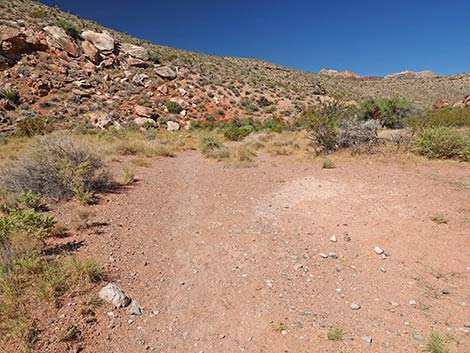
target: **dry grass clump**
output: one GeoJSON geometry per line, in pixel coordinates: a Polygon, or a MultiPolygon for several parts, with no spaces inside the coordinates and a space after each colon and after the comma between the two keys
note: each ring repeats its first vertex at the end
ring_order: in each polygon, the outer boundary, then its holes
{"type": "Polygon", "coordinates": [[[62,134],[55,134],[47,136],[38,137],[28,149],[27,154],[16,162],[4,168],[0,174],[0,182],[3,187],[16,194],[23,192],[33,192],[37,194],[56,199],[66,199],[75,197],[86,203],[92,197],[94,192],[101,191],[110,186],[111,182],[109,175],[100,158],[96,156],[86,147],[72,139],[62,134]]]}
{"type": "Polygon", "coordinates": [[[45,239],[54,235],[54,230],[56,223],[53,217],[40,214],[31,209],[24,211],[17,209],[11,209],[6,213],[0,215],[0,318],[0,344],[13,343],[18,349],[31,350],[34,344],[36,331],[34,324],[36,314],[40,311],[47,316],[49,310],[60,306],[60,298],[65,294],[73,296],[78,293],[86,293],[94,283],[101,281],[103,274],[100,266],[92,259],[86,259],[80,260],[72,256],[46,256],[45,239]]]}
{"type": "Polygon", "coordinates": [[[230,149],[229,156],[226,160],[226,165],[231,167],[238,168],[247,168],[255,166],[255,160],[256,154],[255,150],[248,145],[245,144],[240,146],[230,149]]]}

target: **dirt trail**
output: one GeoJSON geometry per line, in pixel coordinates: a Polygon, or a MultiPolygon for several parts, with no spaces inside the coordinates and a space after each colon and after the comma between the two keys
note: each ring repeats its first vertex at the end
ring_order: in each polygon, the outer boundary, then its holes
{"type": "Polygon", "coordinates": [[[94,335],[86,339],[85,352],[284,352],[378,352],[419,352],[425,343],[414,339],[413,335],[428,336],[432,330],[450,334],[460,342],[458,352],[470,352],[469,328],[470,314],[470,170],[468,166],[451,162],[441,163],[399,164],[349,158],[338,160],[336,169],[322,170],[319,162],[300,162],[290,158],[259,156],[256,167],[245,169],[224,168],[223,164],[201,158],[199,151],[184,152],[175,158],[154,161],[151,167],[140,170],[139,182],[121,194],[109,195],[96,207],[96,221],[108,224],[95,233],[84,235],[86,244],[79,253],[96,255],[107,265],[110,273],[121,280],[122,286],[145,311],[131,322],[127,309],[102,308],[94,335]],[[339,342],[328,341],[326,335],[329,327],[343,328],[343,340],[339,342]],[[449,223],[438,225],[429,219],[437,213],[445,213],[449,223]],[[380,256],[373,251],[379,245],[388,256],[380,256]],[[359,310],[350,309],[353,302],[361,305],[359,310]],[[364,342],[364,336],[372,337],[372,344],[364,342]],[[319,253],[336,253],[324,259],[319,253]],[[338,240],[335,244],[330,239],[334,234],[338,240]]]}

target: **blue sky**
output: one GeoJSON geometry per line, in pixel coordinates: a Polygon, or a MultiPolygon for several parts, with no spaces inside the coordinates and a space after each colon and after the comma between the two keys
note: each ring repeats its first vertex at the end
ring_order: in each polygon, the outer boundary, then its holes
{"type": "Polygon", "coordinates": [[[132,1],[110,0],[91,1],[85,0],[40,0],[45,4],[58,6],[63,10],[94,20],[103,25],[160,44],[216,55],[252,57],[307,71],[318,71],[323,67],[341,70],[348,69],[364,75],[382,75],[407,69],[416,71],[428,69],[441,74],[470,72],[470,1],[404,0],[329,0],[323,1],[293,0],[287,1],[269,0],[190,0],[166,1],[136,0],[132,1]]]}

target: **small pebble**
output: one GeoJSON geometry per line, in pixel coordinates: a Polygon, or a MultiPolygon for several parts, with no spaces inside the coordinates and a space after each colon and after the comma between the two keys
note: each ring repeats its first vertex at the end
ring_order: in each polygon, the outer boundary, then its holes
{"type": "Polygon", "coordinates": [[[351,303],[350,308],[353,310],[357,310],[361,309],[361,306],[357,303],[351,303]]]}
{"type": "Polygon", "coordinates": [[[372,342],[372,337],[368,336],[364,336],[366,337],[363,337],[364,342],[368,343],[369,344],[373,343],[372,342]]]}
{"type": "Polygon", "coordinates": [[[376,254],[380,255],[384,253],[384,250],[381,248],[377,246],[374,248],[374,250],[376,253],[376,254]]]}
{"type": "Polygon", "coordinates": [[[425,337],[424,336],[415,334],[414,336],[413,334],[413,339],[417,341],[424,341],[425,339],[425,337]]]}
{"type": "Polygon", "coordinates": [[[324,253],[323,253],[318,254],[323,258],[328,258],[328,254],[324,253]]]}
{"type": "Polygon", "coordinates": [[[337,238],[334,234],[330,239],[331,242],[336,243],[337,242],[337,238]]]}

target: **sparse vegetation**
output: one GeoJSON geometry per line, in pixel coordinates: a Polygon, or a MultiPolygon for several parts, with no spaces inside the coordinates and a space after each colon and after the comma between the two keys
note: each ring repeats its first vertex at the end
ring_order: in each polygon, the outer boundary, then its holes
{"type": "MultiPolygon", "coordinates": [[[[80,260],[70,256],[57,257],[45,256],[43,251],[45,247],[44,239],[53,235],[56,222],[52,216],[44,216],[37,213],[32,209],[25,211],[11,209],[5,214],[0,216],[0,315],[1,319],[0,324],[0,341],[6,340],[18,342],[28,350],[34,342],[34,314],[39,307],[46,312],[47,308],[60,305],[58,299],[67,293],[87,291],[91,284],[102,280],[102,269],[91,259],[80,260]]],[[[69,332],[64,335],[64,339],[74,336],[69,332]]]]}
{"type": "Polygon", "coordinates": [[[406,124],[415,130],[426,128],[450,127],[459,128],[470,128],[470,108],[456,108],[446,107],[439,109],[435,109],[420,115],[412,118],[407,121],[406,124]]]}
{"type": "Polygon", "coordinates": [[[341,341],[343,338],[343,330],[339,328],[332,328],[328,331],[327,336],[328,340],[333,341],[341,341]]]}
{"type": "Polygon", "coordinates": [[[123,182],[126,185],[132,184],[135,180],[135,174],[133,169],[127,165],[122,166],[123,182]]]}
{"type": "Polygon", "coordinates": [[[434,332],[435,333],[432,333],[426,345],[426,351],[432,353],[449,353],[450,351],[448,347],[449,338],[434,332]]]}

